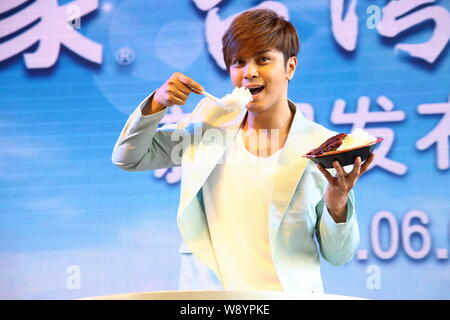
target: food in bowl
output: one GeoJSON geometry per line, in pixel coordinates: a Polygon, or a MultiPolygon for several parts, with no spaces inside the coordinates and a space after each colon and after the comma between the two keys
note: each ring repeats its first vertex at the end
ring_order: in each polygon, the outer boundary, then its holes
{"type": "Polygon", "coordinates": [[[312,150],[304,156],[317,164],[321,165],[325,168],[333,168],[334,161],[338,161],[342,167],[353,164],[356,158],[360,157],[362,162],[366,161],[373,152],[376,145],[384,139],[370,136],[368,133],[360,129],[356,129],[352,134],[348,134],[340,133],[328,139],[318,147],[312,150]]]}
{"type": "Polygon", "coordinates": [[[329,152],[336,151],[343,151],[362,146],[369,144],[373,142],[377,141],[377,138],[370,135],[365,131],[359,128],[354,130],[351,134],[340,133],[328,139],[318,147],[310,151],[307,155],[313,155],[318,156],[329,152]]]}

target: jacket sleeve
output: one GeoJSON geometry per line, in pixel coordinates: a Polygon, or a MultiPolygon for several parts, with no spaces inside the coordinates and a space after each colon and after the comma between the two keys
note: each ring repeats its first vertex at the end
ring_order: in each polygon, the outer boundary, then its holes
{"type": "Polygon", "coordinates": [[[342,265],[350,261],[354,255],[359,245],[360,239],[355,207],[355,198],[353,190],[350,191],[348,195],[347,206],[347,213],[346,222],[340,223],[336,223],[331,216],[324,200],[325,187],[323,188],[322,197],[321,199],[315,207],[318,218],[316,226],[316,234],[320,248],[320,252],[325,259],[333,265],[342,265]]]}
{"type": "Polygon", "coordinates": [[[186,132],[185,128],[193,113],[174,124],[166,124],[158,129],[158,124],[167,112],[168,107],[154,114],[142,116],[141,109],[149,99],[152,99],[154,92],[145,99],[140,104],[130,116],[120,134],[112,152],[112,162],[121,168],[128,171],[139,171],[173,167],[181,165],[181,157],[183,152],[183,148],[186,138],[186,132]]]}

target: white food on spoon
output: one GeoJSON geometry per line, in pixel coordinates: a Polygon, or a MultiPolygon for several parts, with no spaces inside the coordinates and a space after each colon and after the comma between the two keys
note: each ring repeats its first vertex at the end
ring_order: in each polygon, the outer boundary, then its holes
{"type": "Polygon", "coordinates": [[[251,101],[253,100],[252,95],[249,89],[243,86],[244,87],[237,88],[237,87],[233,90],[231,94],[228,94],[224,96],[221,100],[222,105],[225,109],[229,111],[233,111],[238,109],[246,105],[251,101]]]}
{"type": "Polygon", "coordinates": [[[377,140],[377,138],[372,136],[365,131],[359,128],[356,128],[352,133],[347,135],[343,140],[341,146],[336,150],[339,151],[346,150],[368,144],[377,140]]]}

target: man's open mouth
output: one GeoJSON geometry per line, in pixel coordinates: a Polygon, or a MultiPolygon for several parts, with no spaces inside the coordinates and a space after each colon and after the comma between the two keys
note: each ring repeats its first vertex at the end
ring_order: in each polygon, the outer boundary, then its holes
{"type": "Polygon", "coordinates": [[[253,96],[254,95],[255,95],[261,92],[264,88],[264,86],[259,86],[261,87],[248,88],[253,96]]]}

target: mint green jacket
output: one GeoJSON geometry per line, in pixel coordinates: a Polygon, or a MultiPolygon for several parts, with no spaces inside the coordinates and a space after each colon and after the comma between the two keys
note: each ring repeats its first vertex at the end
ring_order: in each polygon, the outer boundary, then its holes
{"type": "MultiPolygon", "coordinates": [[[[230,112],[216,106],[208,99],[203,99],[190,114],[175,124],[167,124],[158,128],[158,124],[167,112],[168,108],[152,115],[142,116],[141,109],[149,96],[138,107],[129,118],[115,145],[112,156],[112,162],[121,168],[130,171],[152,170],[177,166],[181,165],[181,176],[180,199],[177,216],[177,224],[183,240],[180,250],[182,256],[179,288],[183,290],[206,290],[222,289],[219,270],[210,236],[202,199],[202,186],[216,165],[221,159],[227,147],[235,137],[247,112],[246,107],[230,112]]],[[[304,117],[296,105],[289,100],[289,106],[295,113],[285,144],[280,157],[280,162],[274,177],[274,187],[269,209],[268,229],[272,258],[280,281],[285,291],[316,293],[324,293],[320,272],[320,252],[324,259],[334,265],[342,265],[351,260],[359,244],[359,235],[353,190],[349,195],[347,205],[347,218],[345,223],[335,223],[328,211],[323,198],[328,182],[313,162],[302,156],[336,133],[304,117]]],[[[330,169],[333,175],[335,169],[330,169]]]]}

